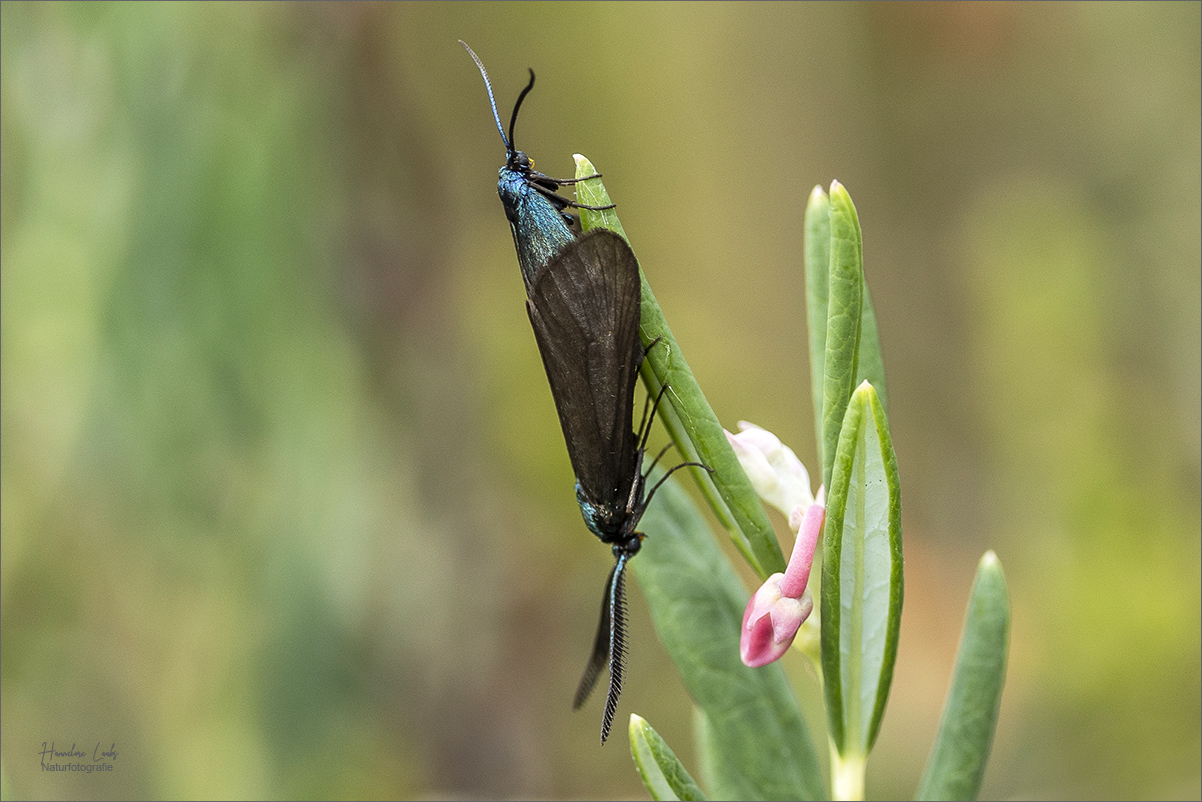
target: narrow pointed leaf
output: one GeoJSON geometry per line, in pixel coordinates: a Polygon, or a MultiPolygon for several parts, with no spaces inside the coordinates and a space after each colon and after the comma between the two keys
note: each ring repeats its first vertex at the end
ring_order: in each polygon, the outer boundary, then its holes
{"type": "Polygon", "coordinates": [[[883,411],[888,412],[888,405],[883,358],[881,351],[876,320],[867,279],[865,279],[861,322],[861,332],[857,363],[856,386],[867,380],[877,392],[883,411]]]}
{"type": "Polygon", "coordinates": [[[884,411],[872,385],[864,383],[856,390],[848,406],[833,465],[825,526],[821,620],[823,672],[831,737],[838,752],[845,757],[867,756],[876,737],[886,702],[896,658],[903,591],[899,477],[884,411]]]}
{"type": "Polygon", "coordinates": [[[820,766],[796,697],[778,663],[754,670],[743,665],[738,654],[742,615],[749,596],[685,491],[672,479],[659,490],[642,521],[647,536],[637,559],[631,560],[631,569],[643,589],[658,636],[676,665],[689,694],[708,722],[709,752],[722,758],[706,761],[708,790],[712,797],[734,799],[818,799],[825,795],[820,766]]]}
{"type": "Polygon", "coordinates": [[[977,797],[990,752],[997,721],[1007,662],[1010,613],[1007,589],[1001,565],[994,553],[990,550],[981,559],[973,585],[952,682],[935,743],[916,796],[920,800],[971,800],[977,797]]]}
{"type": "Polygon", "coordinates": [[[631,714],[629,730],[632,757],[643,782],[653,800],[705,800],[706,798],[692,777],[660,735],[640,716],[631,714]]]}
{"type": "Polygon", "coordinates": [[[820,465],[825,465],[827,460],[822,453],[824,438],[824,428],[822,422],[829,286],[830,248],[830,202],[821,186],[816,186],[810,195],[805,215],[805,241],[804,245],[807,311],[812,398],[820,465]]]}
{"type": "MultiPolygon", "coordinates": [[[[785,562],[766,512],[731,448],[721,425],[697,383],[668,325],[651,289],[643,275],[640,337],[645,348],[658,338],[660,342],[650,349],[641,367],[641,374],[649,394],[655,395],[665,383],[671,387],[664,397],[669,403],[660,407],[662,420],[684,461],[700,461],[714,470],[712,474],[696,468],[690,470],[710,505],[730,534],[734,544],[761,578],[784,570],[785,562]]],[[[599,211],[581,210],[581,224],[586,231],[598,227],[608,228],[626,237],[614,209],[599,211]]],[[[600,178],[576,184],[578,202],[598,207],[612,203],[600,178]]],[[[592,164],[582,156],[576,156],[577,178],[596,174],[592,164]]]]}
{"type": "Polygon", "coordinates": [[[824,358],[823,425],[822,447],[823,461],[823,484],[830,488],[832,463],[838,445],[846,408],[856,383],[858,351],[860,342],[863,299],[863,283],[861,234],[855,209],[847,192],[838,182],[832,182],[830,194],[830,257],[826,345],[824,358]]]}
{"type": "MultiPolygon", "coordinates": [[[[810,194],[805,217],[805,260],[808,326],[812,393],[820,464],[827,465],[829,461],[824,453],[825,441],[822,413],[825,389],[825,367],[832,250],[831,201],[819,185],[810,194]]],[[[863,278],[862,257],[858,220],[854,206],[847,197],[846,208],[836,211],[840,218],[839,240],[850,256],[849,267],[859,260],[863,295],[854,387],[868,380],[876,388],[883,407],[888,410],[883,361],[874,311],[867,283],[863,278]]]]}

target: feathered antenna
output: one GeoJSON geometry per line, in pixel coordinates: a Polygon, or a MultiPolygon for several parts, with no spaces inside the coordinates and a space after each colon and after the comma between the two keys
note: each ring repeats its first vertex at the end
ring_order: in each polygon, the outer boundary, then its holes
{"type": "Polygon", "coordinates": [[[616,711],[622,688],[624,673],[624,663],[626,652],[626,612],[624,586],[624,574],[629,555],[624,553],[619,556],[613,572],[609,597],[610,607],[610,652],[609,657],[610,679],[601,732],[601,743],[604,744],[609,734],[616,711]]]}
{"type": "Polygon", "coordinates": [[[625,573],[630,554],[623,552],[618,554],[615,564],[606,582],[599,625],[592,653],[577,690],[573,704],[574,709],[580,708],[588,698],[602,669],[608,661],[610,675],[601,733],[601,744],[605,743],[611,730],[623,684],[625,659],[627,650],[626,602],[624,585],[625,573]]]}

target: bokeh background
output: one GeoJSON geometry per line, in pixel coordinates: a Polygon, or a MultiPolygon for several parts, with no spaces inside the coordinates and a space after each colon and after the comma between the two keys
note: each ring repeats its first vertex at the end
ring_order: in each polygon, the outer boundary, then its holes
{"type": "MultiPolygon", "coordinates": [[[[539,75],[515,134],[545,173],[570,176],[574,151],[597,163],[676,335],[721,421],[752,420],[777,432],[814,466],[801,258],[803,205],[812,186],[840,179],[857,203],[889,380],[891,425],[903,480],[907,594],[894,690],[868,777],[869,797],[909,797],[931,747],[977,558],[990,547],[1003,559],[1014,608],[1008,681],[984,797],[1200,797],[1200,275],[1200,4],[1015,4],[3,4],[2,10],[2,752],[6,795],[40,798],[643,797],[623,733],[598,748],[599,700],[575,715],[569,703],[590,645],[609,554],[580,525],[566,453],[528,321],[510,234],[494,186],[504,155],[477,70],[455,40],[468,40],[489,67],[506,117],[532,66],[539,75]],[[49,742],[117,745],[116,770],[104,776],[41,773],[38,752],[49,742]]],[[[618,719],[643,714],[694,768],[689,701],[633,588],[631,667],[618,719]]],[[[822,712],[801,658],[787,660],[821,745],[822,712]]]]}

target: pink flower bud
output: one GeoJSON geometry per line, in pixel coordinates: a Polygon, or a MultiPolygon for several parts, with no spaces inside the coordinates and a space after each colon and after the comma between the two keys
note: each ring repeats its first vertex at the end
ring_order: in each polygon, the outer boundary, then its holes
{"type": "Polygon", "coordinates": [[[789,648],[798,630],[813,609],[812,598],[806,593],[800,598],[783,597],[780,587],[785,575],[777,572],[771,576],[750,600],[744,616],[740,642],[740,655],[744,664],[753,668],[769,664],[780,658],[789,648]]]}
{"type": "Polygon", "coordinates": [[[796,507],[790,517],[790,523],[797,521],[798,533],[786,572],[772,574],[750,600],[744,615],[740,641],[740,652],[743,663],[752,668],[769,664],[780,658],[790,647],[799,628],[813,611],[813,601],[806,589],[818,538],[822,530],[826,510],[819,504],[811,504],[802,511],[802,506],[796,507]]]}

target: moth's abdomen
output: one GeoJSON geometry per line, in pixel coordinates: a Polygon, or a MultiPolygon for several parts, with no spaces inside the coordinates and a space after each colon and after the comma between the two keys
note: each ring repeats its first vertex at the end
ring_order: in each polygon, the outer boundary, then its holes
{"type": "Polygon", "coordinates": [[[624,509],[611,505],[596,503],[590,500],[583,494],[581,486],[577,482],[576,489],[577,499],[586,527],[604,543],[617,543],[626,539],[629,534],[625,532],[627,516],[624,509]]]}

